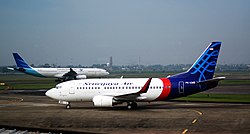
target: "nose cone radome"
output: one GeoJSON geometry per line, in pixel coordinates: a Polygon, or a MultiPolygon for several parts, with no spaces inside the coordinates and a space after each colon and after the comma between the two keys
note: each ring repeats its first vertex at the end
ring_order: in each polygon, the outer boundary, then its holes
{"type": "Polygon", "coordinates": [[[56,93],[54,88],[53,88],[49,90],[44,94],[47,96],[53,99],[57,99],[57,93],[56,93]]]}

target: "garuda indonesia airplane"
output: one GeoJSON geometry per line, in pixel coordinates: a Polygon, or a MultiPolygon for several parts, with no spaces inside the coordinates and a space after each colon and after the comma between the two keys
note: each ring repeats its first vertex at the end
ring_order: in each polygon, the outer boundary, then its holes
{"type": "Polygon", "coordinates": [[[207,90],[213,88],[217,86],[219,81],[226,78],[224,77],[219,77],[213,78],[221,44],[221,42],[212,42],[205,50],[189,69],[185,72],[171,76],[162,78],[143,78],[103,79],[96,79],[74,80],[61,83],[46,92],[46,95],[51,98],[58,100],[60,104],[65,104],[66,108],[70,108],[70,102],[78,101],[89,102],[93,102],[94,106],[99,107],[112,107],[118,104],[127,103],[127,109],[133,109],[137,107],[137,102],[141,102],[164,101],[193,94],[207,90]]]}
{"type": "Polygon", "coordinates": [[[96,78],[105,76],[109,74],[106,70],[98,68],[34,68],[28,65],[21,56],[17,53],[13,53],[13,56],[15,60],[17,67],[13,68],[7,68],[11,70],[16,70],[33,76],[40,77],[57,78],[60,80],[66,81],[68,80],[77,79],[96,78]]]}

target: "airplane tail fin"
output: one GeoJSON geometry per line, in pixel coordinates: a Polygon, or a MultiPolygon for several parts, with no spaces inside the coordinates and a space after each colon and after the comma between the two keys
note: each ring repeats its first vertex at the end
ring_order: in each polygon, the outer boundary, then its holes
{"type": "Polygon", "coordinates": [[[20,55],[17,53],[13,53],[13,56],[15,60],[17,67],[24,68],[32,68],[23,60],[25,59],[22,59],[20,55]]]}
{"type": "Polygon", "coordinates": [[[172,77],[184,78],[188,78],[186,77],[193,79],[191,80],[200,81],[205,81],[213,78],[214,72],[215,72],[215,68],[217,63],[217,61],[219,54],[221,43],[222,42],[212,42],[205,50],[200,56],[189,69],[188,71],[180,74],[178,74],[172,77]]]}

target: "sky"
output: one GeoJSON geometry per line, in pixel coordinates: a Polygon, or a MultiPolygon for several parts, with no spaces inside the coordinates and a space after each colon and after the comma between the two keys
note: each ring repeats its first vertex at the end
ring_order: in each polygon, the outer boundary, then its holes
{"type": "Polygon", "coordinates": [[[30,64],[40,65],[46,63],[60,65],[78,65],[89,66],[93,64],[104,64],[108,62],[110,56],[113,56],[113,65],[134,65],[139,64],[148,65],[152,65],[159,64],[163,65],[174,64],[192,64],[212,41],[222,41],[221,51],[218,62],[220,64],[250,64],[250,0],[152,0],[0,0],[0,66],[7,66],[15,64],[12,55],[13,52],[17,52],[30,64]]]}

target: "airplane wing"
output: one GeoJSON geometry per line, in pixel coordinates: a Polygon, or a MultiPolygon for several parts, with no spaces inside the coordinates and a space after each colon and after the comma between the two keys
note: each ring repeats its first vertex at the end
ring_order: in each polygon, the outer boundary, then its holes
{"type": "Polygon", "coordinates": [[[114,96],[114,100],[119,101],[131,101],[142,100],[146,98],[141,96],[142,93],[146,93],[147,92],[152,79],[153,78],[149,78],[147,82],[145,84],[140,91],[133,93],[126,94],[114,96]]]}
{"type": "Polygon", "coordinates": [[[76,79],[77,73],[71,68],[69,69],[71,70],[63,75],[64,81],[76,79]]]}
{"type": "Polygon", "coordinates": [[[81,79],[86,79],[87,77],[87,76],[82,74],[80,75],[75,72],[71,67],[70,70],[70,71],[66,73],[55,74],[57,75],[53,76],[63,80],[64,81],[72,80],[81,79]]]}

